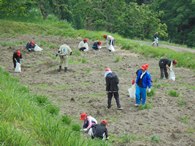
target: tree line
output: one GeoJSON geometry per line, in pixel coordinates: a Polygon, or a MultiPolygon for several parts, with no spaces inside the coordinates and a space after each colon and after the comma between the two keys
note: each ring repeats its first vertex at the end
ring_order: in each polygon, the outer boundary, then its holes
{"type": "Polygon", "coordinates": [[[47,19],[50,15],[54,15],[60,20],[64,20],[70,23],[74,28],[79,29],[86,29],[91,30],[106,31],[119,34],[125,37],[129,38],[152,39],[155,32],[159,32],[159,36],[161,40],[169,40],[169,41],[181,44],[186,44],[191,47],[195,46],[195,1],[193,0],[125,0],[0,0],[0,18],[13,17],[31,17],[40,15],[43,19],[47,19]]]}

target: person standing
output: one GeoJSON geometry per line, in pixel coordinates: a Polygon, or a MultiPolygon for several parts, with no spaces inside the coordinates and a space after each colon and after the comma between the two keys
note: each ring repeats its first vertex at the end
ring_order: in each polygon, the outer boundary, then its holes
{"type": "Polygon", "coordinates": [[[66,44],[62,44],[64,45],[61,45],[59,49],[57,54],[55,55],[58,56],[59,54],[60,59],[60,63],[58,71],[61,71],[63,63],[64,65],[65,63],[64,71],[67,72],[68,66],[68,59],[69,55],[72,55],[72,49],[66,44]]]}
{"type": "Polygon", "coordinates": [[[167,71],[168,70],[172,69],[172,66],[177,64],[177,61],[175,60],[170,60],[165,58],[161,58],[163,59],[160,59],[159,63],[160,73],[160,78],[163,79],[165,77],[167,80],[169,75],[167,71]]]}
{"type": "Polygon", "coordinates": [[[89,39],[85,38],[79,43],[78,47],[80,51],[86,51],[84,52],[89,51],[88,40],[89,39]]]}
{"type": "Polygon", "coordinates": [[[113,38],[111,35],[103,35],[103,36],[106,40],[107,48],[110,52],[114,52],[115,50],[114,46],[115,42],[114,36],[113,38]]]}
{"type": "Polygon", "coordinates": [[[118,83],[119,85],[119,80],[117,75],[115,74],[117,73],[112,72],[110,68],[106,67],[108,68],[105,68],[105,72],[104,76],[106,81],[106,88],[108,100],[107,102],[108,104],[107,108],[110,109],[111,107],[111,103],[113,95],[114,96],[117,106],[118,111],[119,110],[122,110],[120,103],[118,89],[119,91],[118,83]]]}
{"type": "Polygon", "coordinates": [[[83,122],[83,125],[81,131],[88,132],[91,127],[96,124],[97,124],[97,120],[93,117],[89,115],[86,115],[88,114],[84,112],[80,114],[80,120],[84,121],[83,122]]]}
{"type": "Polygon", "coordinates": [[[154,35],[154,40],[152,44],[152,46],[156,45],[158,48],[158,44],[159,36],[158,38],[158,33],[157,31],[154,35]]]}
{"type": "Polygon", "coordinates": [[[149,65],[147,64],[145,64],[141,66],[141,69],[137,70],[136,75],[137,73],[136,82],[136,101],[135,106],[139,106],[141,102],[142,105],[144,105],[146,104],[146,90],[148,87],[148,92],[152,91],[151,90],[152,82],[150,74],[147,70],[149,65]]]}
{"type": "Polygon", "coordinates": [[[89,132],[92,139],[97,138],[99,138],[103,140],[108,140],[109,139],[108,135],[108,131],[106,126],[107,126],[108,123],[107,120],[102,120],[100,124],[96,124],[90,128],[90,132],[89,132]]]}
{"type": "Polygon", "coordinates": [[[12,56],[13,61],[14,69],[16,68],[16,62],[20,63],[21,58],[22,60],[22,55],[20,51],[21,50],[16,50],[13,54],[13,58],[12,56]]]}

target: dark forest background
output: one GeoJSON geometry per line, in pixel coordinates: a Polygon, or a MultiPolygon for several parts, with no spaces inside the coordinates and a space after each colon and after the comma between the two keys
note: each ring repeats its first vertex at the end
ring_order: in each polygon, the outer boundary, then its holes
{"type": "Polygon", "coordinates": [[[154,32],[159,32],[159,36],[160,40],[165,40],[174,43],[185,44],[190,47],[195,47],[195,0],[126,0],[0,0],[0,19],[14,19],[18,20],[21,19],[31,21],[38,19],[50,19],[54,17],[61,21],[69,22],[75,29],[82,29],[102,31],[107,31],[113,33],[117,33],[127,38],[134,39],[153,39],[154,32]]]}

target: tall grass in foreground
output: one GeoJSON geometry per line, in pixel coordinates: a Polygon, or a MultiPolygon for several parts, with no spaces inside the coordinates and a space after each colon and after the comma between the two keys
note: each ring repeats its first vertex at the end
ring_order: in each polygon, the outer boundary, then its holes
{"type": "Polygon", "coordinates": [[[29,92],[28,88],[21,85],[18,80],[12,77],[6,72],[4,72],[0,67],[0,130],[0,145],[8,145],[33,146],[37,145],[74,146],[84,146],[89,145],[98,146],[103,145],[101,146],[108,145],[100,140],[94,140],[88,139],[88,140],[83,137],[78,129],[80,129],[80,125],[73,123],[69,116],[64,116],[60,117],[58,113],[58,108],[54,106],[43,96],[33,95],[29,92]]]}

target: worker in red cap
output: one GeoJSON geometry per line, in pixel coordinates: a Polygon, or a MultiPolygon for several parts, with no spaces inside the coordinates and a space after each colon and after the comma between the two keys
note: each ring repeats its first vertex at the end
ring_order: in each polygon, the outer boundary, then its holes
{"type": "Polygon", "coordinates": [[[90,127],[90,132],[89,132],[92,139],[97,138],[99,138],[103,140],[108,140],[109,139],[108,135],[107,124],[108,124],[107,120],[102,120],[100,124],[98,124],[94,125],[91,129],[90,127]]]}
{"type": "Polygon", "coordinates": [[[101,47],[102,42],[100,41],[95,41],[93,44],[92,49],[96,51],[102,48],[101,47]]]}
{"type": "Polygon", "coordinates": [[[80,51],[86,51],[84,52],[89,51],[88,40],[89,39],[85,38],[79,43],[78,47],[80,51]]]}
{"type": "Polygon", "coordinates": [[[26,44],[26,48],[29,52],[34,51],[35,45],[36,45],[34,40],[32,40],[26,44]]]}
{"type": "Polygon", "coordinates": [[[111,103],[113,95],[114,97],[117,105],[117,109],[119,110],[122,110],[123,109],[120,104],[119,95],[118,90],[119,90],[118,86],[119,82],[118,75],[117,77],[116,73],[112,72],[110,68],[108,67],[105,68],[105,72],[104,76],[106,81],[106,87],[108,102],[107,100],[108,105],[107,108],[110,109],[111,107],[111,103]]]}
{"type": "Polygon", "coordinates": [[[20,50],[16,50],[13,54],[13,58],[12,56],[13,60],[14,68],[16,68],[16,62],[20,63],[22,58],[22,54],[21,54],[20,50]]]}
{"type": "Polygon", "coordinates": [[[83,126],[82,131],[87,132],[88,132],[88,131],[93,125],[97,124],[97,120],[93,117],[89,115],[88,115],[84,112],[80,114],[80,120],[84,121],[83,122],[83,126]]]}
{"type": "Polygon", "coordinates": [[[166,79],[168,79],[169,75],[167,70],[172,70],[173,68],[173,64],[174,66],[178,63],[177,62],[176,60],[170,60],[165,58],[161,58],[163,59],[160,59],[159,63],[160,73],[160,77],[162,80],[165,76],[166,79]]]}
{"type": "Polygon", "coordinates": [[[111,52],[114,52],[115,50],[114,46],[115,40],[113,36],[109,35],[104,35],[103,36],[106,40],[106,42],[107,46],[106,44],[107,49],[111,52]]]}
{"type": "Polygon", "coordinates": [[[135,106],[139,106],[140,104],[145,105],[146,103],[146,90],[148,87],[148,92],[152,91],[151,90],[152,82],[151,76],[149,72],[147,70],[149,66],[148,64],[145,64],[141,66],[141,69],[137,70],[136,75],[137,73],[136,82],[136,101],[135,106]]]}

